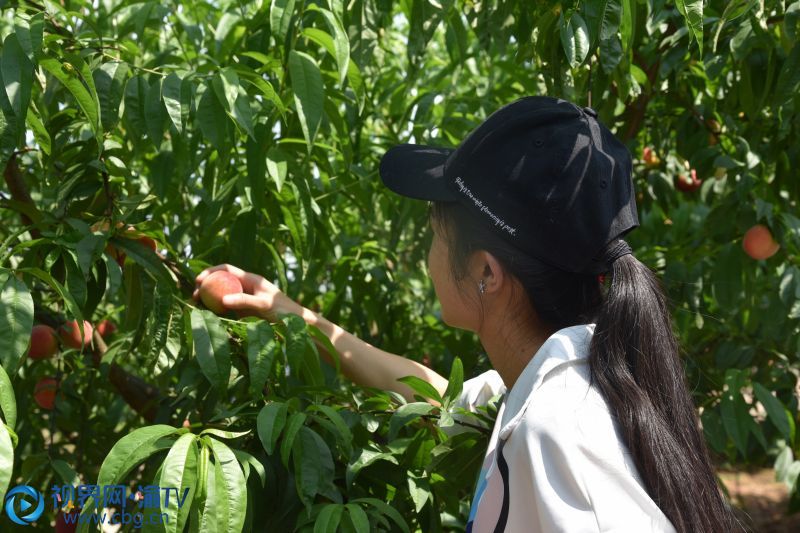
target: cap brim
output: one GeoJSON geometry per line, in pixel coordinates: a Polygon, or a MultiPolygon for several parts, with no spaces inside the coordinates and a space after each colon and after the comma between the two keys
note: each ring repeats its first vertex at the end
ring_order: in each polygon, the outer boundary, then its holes
{"type": "Polygon", "coordinates": [[[444,171],[445,162],[454,149],[410,144],[404,144],[395,146],[387,151],[381,159],[379,170],[380,176],[385,186],[397,194],[415,199],[435,201],[457,201],[457,197],[445,186],[444,171]]]}

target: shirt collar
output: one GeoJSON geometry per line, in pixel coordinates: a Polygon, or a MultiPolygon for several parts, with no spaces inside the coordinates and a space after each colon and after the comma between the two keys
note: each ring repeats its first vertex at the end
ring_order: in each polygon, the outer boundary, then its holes
{"type": "Polygon", "coordinates": [[[522,419],[529,403],[535,392],[542,383],[547,374],[559,367],[571,361],[588,358],[589,346],[595,327],[593,323],[572,326],[558,330],[546,340],[526,366],[523,371],[506,396],[504,401],[505,407],[502,414],[502,423],[499,438],[505,440],[522,419]]]}

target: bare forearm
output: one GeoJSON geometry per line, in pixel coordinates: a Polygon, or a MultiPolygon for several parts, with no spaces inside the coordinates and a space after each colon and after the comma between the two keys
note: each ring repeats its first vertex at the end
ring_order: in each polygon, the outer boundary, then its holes
{"type": "MultiPolygon", "coordinates": [[[[430,383],[443,395],[448,385],[448,380],[434,371],[423,365],[407,358],[377,348],[353,335],[312,310],[303,307],[302,316],[307,323],[315,326],[328,337],[340,356],[340,365],[343,375],[358,385],[396,391],[410,401],[414,401],[412,389],[396,379],[409,375],[414,375],[430,383]]],[[[327,363],[334,365],[332,357],[320,342],[315,340],[320,352],[327,363]]]]}

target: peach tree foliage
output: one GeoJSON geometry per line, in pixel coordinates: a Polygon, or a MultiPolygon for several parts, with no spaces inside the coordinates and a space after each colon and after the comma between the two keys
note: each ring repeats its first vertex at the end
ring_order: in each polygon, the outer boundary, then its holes
{"type": "Polygon", "coordinates": [[[800,1],[601,0],[560,2],[418,0],[154,2],[48,0],[44,2],[2,2],[0,66],[0,158],[4,179],[0,192],[0,409],[0,496],[13,484],[155,484],[190,488],[189,505],[166,507],[169,531],[336,531],[435,531],[463,527],[495,408],[454,421],[452,403],[464,380],[490,367],[475,336],[443,325],[424,266],[430,237],[423,202],[403,201],[381,187],[376,168],[383,150],[402,141],[452,146],[496,107],[525,94],[558,95],[595,108],[634,154],[636,190],[642,225],[628,237],[638,257],[660,273],[670,294],[676,330],[685,349],[686,371],[710,446],[720,463],[774,465],[798,506],[797,388],[800,345],[800,220],[797,214],[800,59],[800,1]],[[194,305],[190,297],[196,272],[225,261],[265,276],[297,300],[376,346],[420,361],[428,353],[436,371],[452,378],[441,410],[422,400],[437,394],[416,380],[417,402],[407,402],[397,394],[355,386],[320,359],[321,333],[290,314],[274,322],[215,315],[194,305]],[[118,324],[116,335],[85,350],[62,350],[55,359],[32,361],[25,357],[32,324],[108,318],[118,324]],[[768,225],[782,248],[766,261],[752,261],[741,249],[741,235],[756,222],[768,225]],[[43,411],[30,402],[35,382],[45,375],[61,379],[54,411],[43,411]],[[692,168],[703,181],[697,191],[677,190],[676,177],[692,168]],[[120,222],[157,241],[156,253],[116,227],[120,222]],[[648,166],[639,160],[646,145],[658,154],[660,163],[648,166]],[[448,439],[445,430],[460,427],[467,430],[448,439]]]}

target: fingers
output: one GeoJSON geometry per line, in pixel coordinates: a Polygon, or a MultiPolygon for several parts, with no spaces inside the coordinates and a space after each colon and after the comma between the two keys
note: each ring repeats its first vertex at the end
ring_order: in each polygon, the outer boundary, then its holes
{"type": "Polygon", "coordinates": [[[241,278],[242,286],[246,293],[253,294],[261,293],[265,292],[270,293],[277,291],[277,288],[263,277],[259,275],[251,273],[247,273],[241,278]]]}
{"type": "Polygon", "coordinates": [[[239,268],[232,265],[226,264],[220,264],[206,269],[199,273],[196,278],[196,283],[202,283],[203,279],[213,272],[220,270],[224,270],[229,272],[241,279],[245,276],[246,272],[239,268]]]}
{"type": "Polygon", "coordinates": [[[270,303],[265,298],[244,293],[225,295],[221,301],[227,309],[236,311],[241,316],[263,316],[270,307],[270,303]]]}
{"type": "Polygon", "coordinates": [[[215,271],[224,270],[236,276],[240,281],[245,292],[251,294],[258,292],[269,292],[275,289],[274,285],[261,276],[253,273],[247,272],[235,266],[227,264],[221,264],[205,269],[196,276],[195,282],[199,286],[208,275],[215,271]]]}

